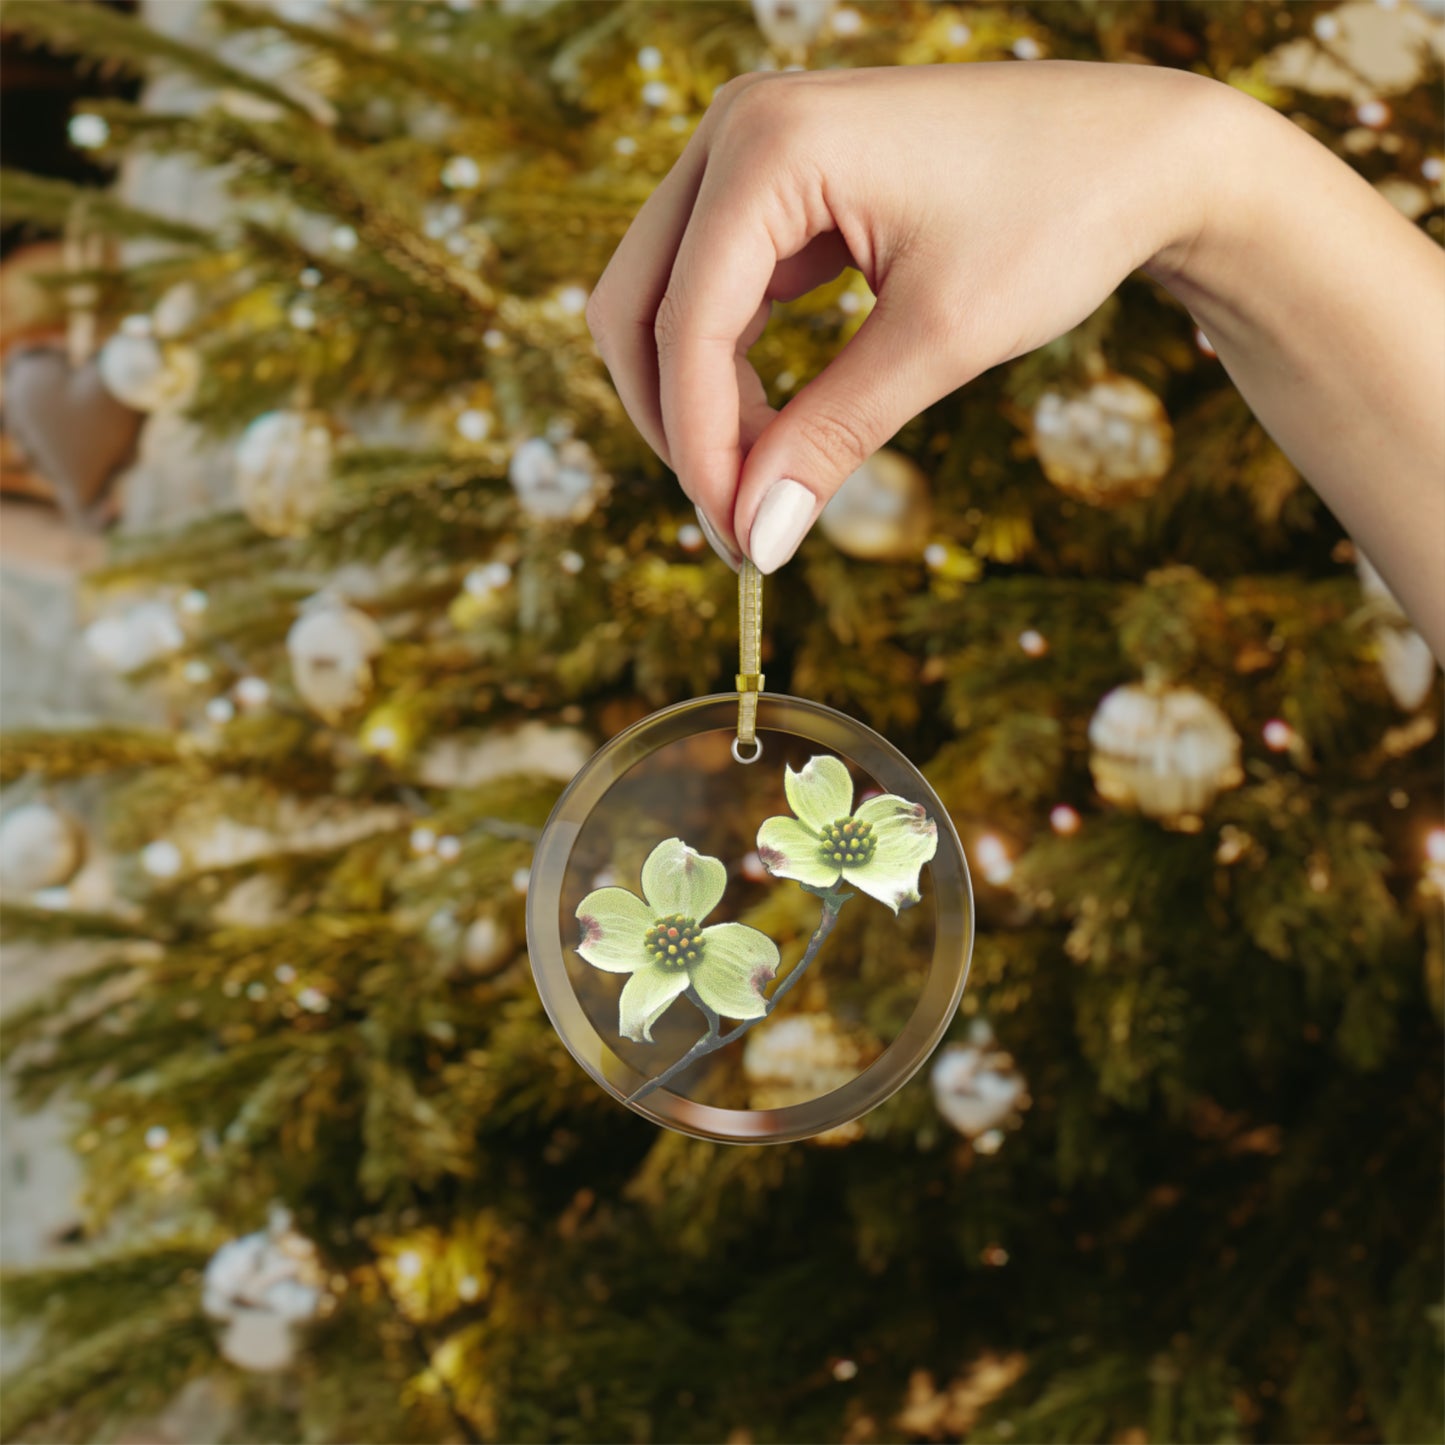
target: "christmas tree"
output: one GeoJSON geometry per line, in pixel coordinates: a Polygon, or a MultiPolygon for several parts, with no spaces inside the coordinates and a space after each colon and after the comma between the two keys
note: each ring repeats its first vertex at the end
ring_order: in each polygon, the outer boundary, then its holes
{"type": "MultiPolygon", "coordinates": [[[[56,1265],[7,1277],[4,1303],[38,1340],[3,1391],[5,1439],[93,1439],[155,1415],[193,1380],[218,1382],[228,1439],[328,1441],[1441,1440],[1442,1003],[1440,690],[1430,656],[1313,492],[1253,420],[1183,308],[1138,276],[1079,328],[930,408],[852,478],[796,561],[768,583],[767,684],[862,717],[925,768],[974,861],[979,931],[965,1001],[932,1068],[854,1126],[802,1145],[730,1147],[659,1131],[599,1092],[553,1034],[528,970],[522,920],[533,842],[563,784],[591,748],[657,706],[734,686],[736,584],[624,414],[586,333],[587,290],[724,80],[747,69],[1072,58],[1187,66],[1281,108],[1442,239],[1440,25],[1421,9],[1304,3],[735,4],[215,1],[189,39],[99,6],[9,0],[6,27],[118,74],[186,77],[200,102],[88,105],[71,135],[102,156],[184,156],[213,189],[186,217],[19,173],[5,176],[7,217],[126,241],[126,260],[57,279],[111,334],[96,362],[111,391],[158,427],[184,421],[235,447],[233,504],[178,527],[120,530],[91,589],[90,644],[155,698],[173,725],[23,733],[4,740],[9,938],[86,940],[93,962],[5,1021],[6,1057],[26,1101],[73,1100],[87,1181],[84,1237],[56,1265]],[[82,855],[67,791],[106,779],[109,895],[65,891],[82,855]]],[[[873,301],[850,272],[780,312],[752,353],[778,404],[828,362],[873,301]]],[[[748,1082],[758,1096],[809,1092],[869,1031],[812,993],[748,1082]]]]}

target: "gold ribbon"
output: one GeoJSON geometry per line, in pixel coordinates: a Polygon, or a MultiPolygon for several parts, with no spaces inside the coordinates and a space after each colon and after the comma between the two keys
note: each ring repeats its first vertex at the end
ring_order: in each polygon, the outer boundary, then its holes
{"type": "Polygon", "coordinates": [[[761,670],[762,604],[763,583],[762,575],[750,560],[744,560],[739,573],[739,671],[736,677],[739,705],[737,732],[732,748],[734,759],[744,763],[755,762],[762,754],[761,744],[756,735],[756,722],[759,696],[763,689],[765,680],[761,670]],[[750,755],[744,755],[742,749],[751,749],[750,755]]]}

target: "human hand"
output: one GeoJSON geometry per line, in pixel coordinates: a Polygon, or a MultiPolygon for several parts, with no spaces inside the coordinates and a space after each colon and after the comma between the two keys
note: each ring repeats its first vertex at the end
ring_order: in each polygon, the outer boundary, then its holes
{"type": "Polygon", "coordinates": [[[1189,241],[1201,224],[1204,201],[1190,150],[1198,151],[1226,88],[1186,73],[1149,67],[1043,62],[748,75],[724,85],[677,164],[644,205],[592,294],[587,319],[625,407],[649,444],[676,473],[716,548],[735,565],[744,549],[765,574],[786,563],[841,482],[915,414],[983,371],[1050,341],[1088,316],[1130,271],[1189,241]],[[771,408],[746,352],[767,325],[772,301],[794,299],[849,267],[857,267],[878,299],[871,315],[838,357],[779,412],[771,408]]]}

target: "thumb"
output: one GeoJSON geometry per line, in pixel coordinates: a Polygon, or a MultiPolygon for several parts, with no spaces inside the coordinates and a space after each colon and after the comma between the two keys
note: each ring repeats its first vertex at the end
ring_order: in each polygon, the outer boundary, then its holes
{"type": "Polygon", "coordinates": [[[761,573],[771,574],[789,560],[842,482],[917,413],[969,379],[957,359],[958,340],[935,297],[923,301],[912,287],[891,286],[881,295],[868,319],[838,356],[781,410],[759,436],[743,465],[733,522],[735,534],[761,573]]]}

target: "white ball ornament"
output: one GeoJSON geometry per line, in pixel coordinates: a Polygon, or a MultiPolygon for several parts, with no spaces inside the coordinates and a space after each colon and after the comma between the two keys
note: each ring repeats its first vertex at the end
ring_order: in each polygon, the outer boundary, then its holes
{"type": "Polygon", "coordinates": [[[1089,724],[1090,767],[1101,797],[1167,823],[1178,824],[1202,814],[1220,791],[1237,786],[1244,779],[1240,763],[1241,740],[1226,715],[1212,702],[1191,688],[1129,683],[1105,695],[1089,724]]]}
{"type": "Polygon", "coordinates": [[[1129,377],[1110,375],[1096,381],[1082,392],[1069,395],[1047,392],[1035,406],[1032,422],[1035,450],[1046,477],[1065,494],[1095,506],[1112,505],[1150,495],[1172,465],[1173,431],[1162,403],[1149,389],[1129,377]]]}
{"type": "Polygon", "coordinates": [[[821,514],[819,525],[827,538],[841,551],[852,558],[874,561],[904,561],[920,557],[928,542],[932,518],[932,506],[928,483],[923,473],[909,458],[886,447],[877,452],[847,477],[821,514]]]}
{"type": "Polygon", "coordinates": [[[758,27],[771,46],[791,57],[804,51],[820,37],[835,8],[836,0],[752,0],[753,13],[758,27]]]}
{"type": "Polygon", "coordinates": [[[120,674],[136,671],[174,652],[185,643],[184,633],[171,605],[158,598],[137,603],[118,613],[98,619],[87,627],[83,635],[87,649],[105,666],[120,674]]]}
{"type": "Polygon", "coordinates": [[[219,1344],[222,1356],[242,1368],[259,1374],[285,1369],[295,1360],[298,1327],[317,1318],[330,1304],[323,1271],[313,1244],[291,1227],[290,1217],[285,1210],[275,1210],[267,1228],[222,1245],[206,1266],[203,1288],[203,1307],[207,1315],[225,1325],[219,1344]]]}
{"type": "Polygon", "coordinates": [[[193,348],[175,343],[164,343],[152,334],[138,335],[122,331],[109,338],[101,349],[97,362],[99,373],[108,391],[123,404],[145,413],[181,409],[191,400],[200,376],[200,360],[193,348]]]}
{"type": "Polygon", "coordinates": [[[264,414],[248,426],[238,445],[235,458],[237,489],[243,509],[258,530],[277,537],[304,535],[327,502],[336,435],[328,417],[316,411],[284,410],[264,414]]]}
{"type": "Polygon", "coordinates": [[[469,970],[481,976],[491,974],[510,960],[514,952],[514,940],[505,925],[492,915],[484,914],[476,918],[466,929],[462,943],[462,959],[469,970]]]}
{"type": "Polygon", "coordinates": [[[314,597],[287,634],[287,647],[294,685],[305,703],[324,720],[334,723],[365,700],[372,689],[372,662],[385,643],[377,624],[368,615],[330,596],[314,597]]]}
{"type": "Polygon", "coordinates": [[[595,502],[600,478],[595,457],[585,443],[575,439],[562,440],[558,445],[544,437],[527,439],[517,447],[509,463],[509,479],[523,510],[538,520],[580,520],[590,513],[595,502]]]}
{"type": "MultiPolygon", "coordinates": [[[[1027,1081],[1014,1065],[1012,1058],[997,1047],[990,1026],[980,1021],[974,1025],[968,1044],[951,1044],[940,1052],[931,1068],[930,1081],[935,1104],[941,1116],[961,1134],[976,1141],[1013,1121],[1029,1103],[1027,1081]]],[[[994,1152],[994,1148],[985,1148],[982,1152],[994,1152]]]]}
{"type": "Polygon", "coordinates": [[[1401,710],[1413,712],[1423,704],[1430,692],[1437,668],[1435,659],[1423,637],[1409,626],[1404,611],[1373,565],[1363,553],[1357,553],[1357,570],[1363,595],[1372,604],[1378,618],[1373,631],[1378,660],[1389,692],[1401,710]]]}
{"type": "Polygon", "coordinates": [[[85,832],[73,817],[44,802],[33,802],[13,809],[0,820],[0,884],[11,893],[33,893],[67,884],[79,869],[85,855],[85,832]]]}

